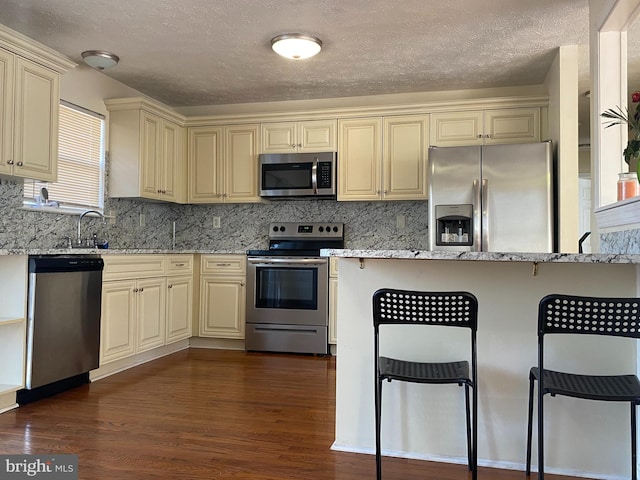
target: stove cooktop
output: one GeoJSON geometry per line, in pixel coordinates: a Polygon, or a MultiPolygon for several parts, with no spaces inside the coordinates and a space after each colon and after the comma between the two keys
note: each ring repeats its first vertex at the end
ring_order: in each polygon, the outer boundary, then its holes
{"type": "Polygon", "coordinates": [[[269,250],[247,250],[247,256],[311,256],[316,257],[320,255],[320,250],[330,248],[344,248],[344,224],[332,222],[310,222],[306,223],[290,222],[281,222],[279,223],[271,223],[269,229],[269,250]]]}

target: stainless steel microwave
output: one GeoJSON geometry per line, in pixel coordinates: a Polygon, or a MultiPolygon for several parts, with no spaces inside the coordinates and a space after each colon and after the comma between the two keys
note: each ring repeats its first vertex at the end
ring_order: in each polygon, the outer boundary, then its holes
{"type": "Polygon", "coordinates": [[[260,196],[274,198],[301,197],[336,198],[337,187],[336,182],[337,157],[336,152],[323,152],[319,153],[277,154],[259,154],[260,182],[260,196]]]}

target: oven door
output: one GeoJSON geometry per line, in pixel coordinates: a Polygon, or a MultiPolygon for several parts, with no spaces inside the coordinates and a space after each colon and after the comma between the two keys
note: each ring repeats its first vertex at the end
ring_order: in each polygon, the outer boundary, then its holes
{"type": "Polygon", "coordinates": [[[247,288],[247,306],[246,323],[265,324],[327,326],[328,318],[328,258],[272,257],[248,257],[247,288]]]}

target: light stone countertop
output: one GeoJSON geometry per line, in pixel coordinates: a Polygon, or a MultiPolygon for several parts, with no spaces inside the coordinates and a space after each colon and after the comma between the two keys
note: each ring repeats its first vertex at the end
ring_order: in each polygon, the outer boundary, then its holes
{"type": "Polygon", "coordinates": [[[91,254],[96,255],[111,255],[134,254],[229,254],[246,255],[246,250],[236,251],[213,249],[152,249],[96,249],[92,248],[82,249],[66,249],[62,248],[50,249],[13,248],[11,249],[0,249],[0,256],[11,255],[87,255],[91,254]]]}
{"type": "Polygon", "coordinates": [[[640,255],[634,254],[588,254],[566,253],[523,253],[475,252],[430,251],[418,250],[361,250],[339,249],[326,249],[320,252],[325,256],[347,258],[378,259],[444,260],[471,261],[506,262],[562,263],[633,264],[640,264],[640,255]]]}

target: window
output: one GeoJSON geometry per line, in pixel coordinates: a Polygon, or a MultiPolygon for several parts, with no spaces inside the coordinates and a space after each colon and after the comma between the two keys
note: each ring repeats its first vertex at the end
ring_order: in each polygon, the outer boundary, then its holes
{"type": "Polygon", "coordinates": [[[58,181],[53,183],[24,180],[24,206],[61,212],[74,213],[88,209],[102,210],[104,193],[104,116],[63,101],[60,105],[59,118],[58,181]],[[43,197],[48,191],[48,201],[43,197]]]}

